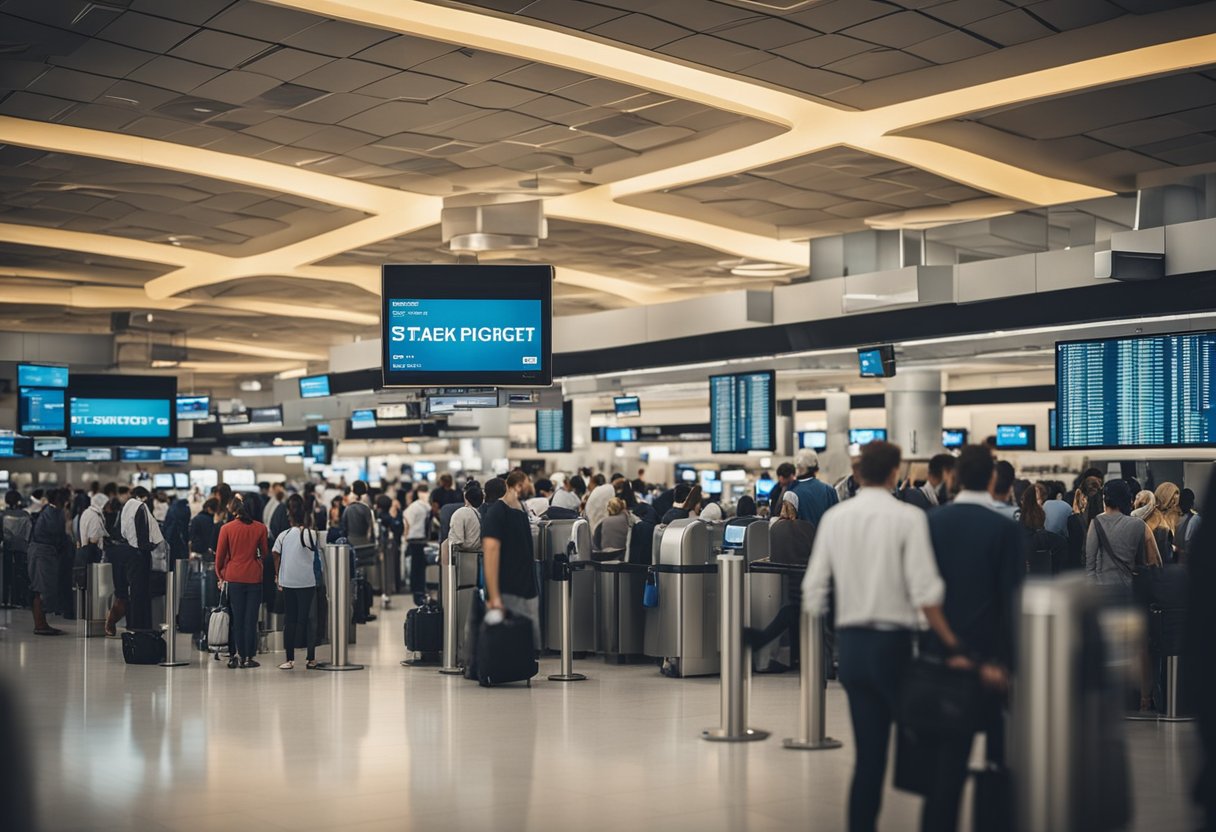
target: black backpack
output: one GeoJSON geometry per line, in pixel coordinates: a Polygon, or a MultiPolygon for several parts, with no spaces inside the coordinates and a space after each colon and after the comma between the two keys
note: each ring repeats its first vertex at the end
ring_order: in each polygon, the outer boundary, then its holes
{"type": "Polygon", "coordinates": [[[656,524],[642,519],[631,528],[629,550],[627,554],[627,562],[633,564],[641,564],[650,565],[653,561],[653,541],[656,524]]]}

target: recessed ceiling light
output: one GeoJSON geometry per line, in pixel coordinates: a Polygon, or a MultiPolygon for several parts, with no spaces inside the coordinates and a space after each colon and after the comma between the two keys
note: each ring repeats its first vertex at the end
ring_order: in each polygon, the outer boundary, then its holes
{"type": "Polygon", "coordinates": [[[199,113],[211,113],[215,111],[210,108],[198,107],[194,107],[192,111],[199,113]]]}

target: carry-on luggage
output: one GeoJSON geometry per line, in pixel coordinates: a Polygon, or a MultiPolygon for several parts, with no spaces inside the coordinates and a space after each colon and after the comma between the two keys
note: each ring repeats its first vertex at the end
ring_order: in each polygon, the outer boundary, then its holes
{"type": "Polygon", "coordinates": [[[477,640],[477,672],[480,685],[487,687],[523,681],[527,682],[539,672],[539,667],[534,657],[535,653],[532,622],[529,618],[508,613],[499,623],[490,624],[483,620],[477,640]]]}
{"type": "Polygon", "coordinates": [[[228,604],[227,592],[221,592],[220,604],[210,611],[206,622],[207,644],[207,649],[215,652],[217,661],[219,651],[228,646],[231,620],[231,614],[228,604]]]}
{"type": "Polygon", "coordinates": [[[182,591],[177,616],[177,630],[182,633],[195,634],[202,631],[204,623],[203,586],[205,574],[188,571],[182,591]]]}
{"type": "Polygon", "coordinates": [[[353,620],[355,624],[365,624],[374,619],[371,612],[374,602],[374,596],[371,585],[362,570],[358,570],[353,583],[353,597],[354,601],[353,620]]]}
{"type": "Polygon", "coordinates": [[[441,606],[434,599],[429,599],[422,606],[413,608],[407,612],[404,628],[404,636],[406,649],[411,652],[420,653],[425,657],[441,654],[443,647],[443,616],[441,606]]]}
{"type": "Polygon", "coordinates": [[[122,649],[124,661],[128,664],[139,665],[152,665],[164,661],[166,656],[166,645],[161,632],[157,631],[130,631],[122,633],[122,649]]]}

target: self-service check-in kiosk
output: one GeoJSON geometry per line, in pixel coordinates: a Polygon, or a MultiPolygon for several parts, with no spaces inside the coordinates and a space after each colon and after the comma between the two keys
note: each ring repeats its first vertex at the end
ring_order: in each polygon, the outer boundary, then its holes
{"type": "Polygon", "coordinates": [[[657,638],[652,641],[648,631],[647,639],[662,660],[661,669],[664,675],[675,677],[710,675],[719,673],[718,634],[718,577],[710,525],[696,518],[676,520],[664,528],[659,545],[657,562],[651,567],[657,578],[659,604],[648,618],[647,626],[657,622],[657,638]]]}
{"type": "MultiPolygon", "coordinates": [[[[545,650],[561,650],[561,596],[564,589],[561,581],[555,580],[555,555],[568,555],[571,561],[591,560],[591,531],[586,519],[574,520],[549,520],[541,522],[537,528],[539,556],[543,572],[542,625],[542,643],[545,650]]],[[[572,586],[573,652],[587,653],[596,651],[595,602],[595,574],[590,570],[575,570],[571,576],[572,586]]]]}

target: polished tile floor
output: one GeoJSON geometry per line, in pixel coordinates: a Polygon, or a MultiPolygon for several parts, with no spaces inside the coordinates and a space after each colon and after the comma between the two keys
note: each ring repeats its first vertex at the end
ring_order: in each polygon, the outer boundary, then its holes
{"type": "MultiPolygon", "coordinates": [[[[279,672],[272,654],[259,670],[231,670],[179,645],[193,664],[175,669],[125,666],[118,641],[69,637],[48,640],[28,634],[28,613],[0,611],[9,628],[0,635],[0,673],[24,695],[24,719],[34,744],[40,821],[45,830],[404,830],[751,830],[842,829],[852,754],[844,692],[831,684],[827,705],[828,732],[846,742],[840,751],[795,752],[780,747],[796,728],[797,678],[793,674],[755,678],[751,722],[774,733],[766,742],[738,745],[706,744],[698,735],[718,721],[718,681],[663,679],[652,666],[610,667],[594,660],[576,664],[591,679],[567,685],[537,679],[532,688],[487,689],[428,669],[401,667],[403,610],[391,610],[360,630],[351,658],[368,666],[361,673],[279,672]]],[[[1134,829],[1162,832],[1195,828],[1186,798],[1195,748],[1193,725],[1128,724],[1138,811],[1134,829]]],[[[882,830],[914,830],[920,799],[888,789],[880,822],[882,830]]],[[[541,674],[556,672],[556,660],[546,660],[541,674]]]]}

